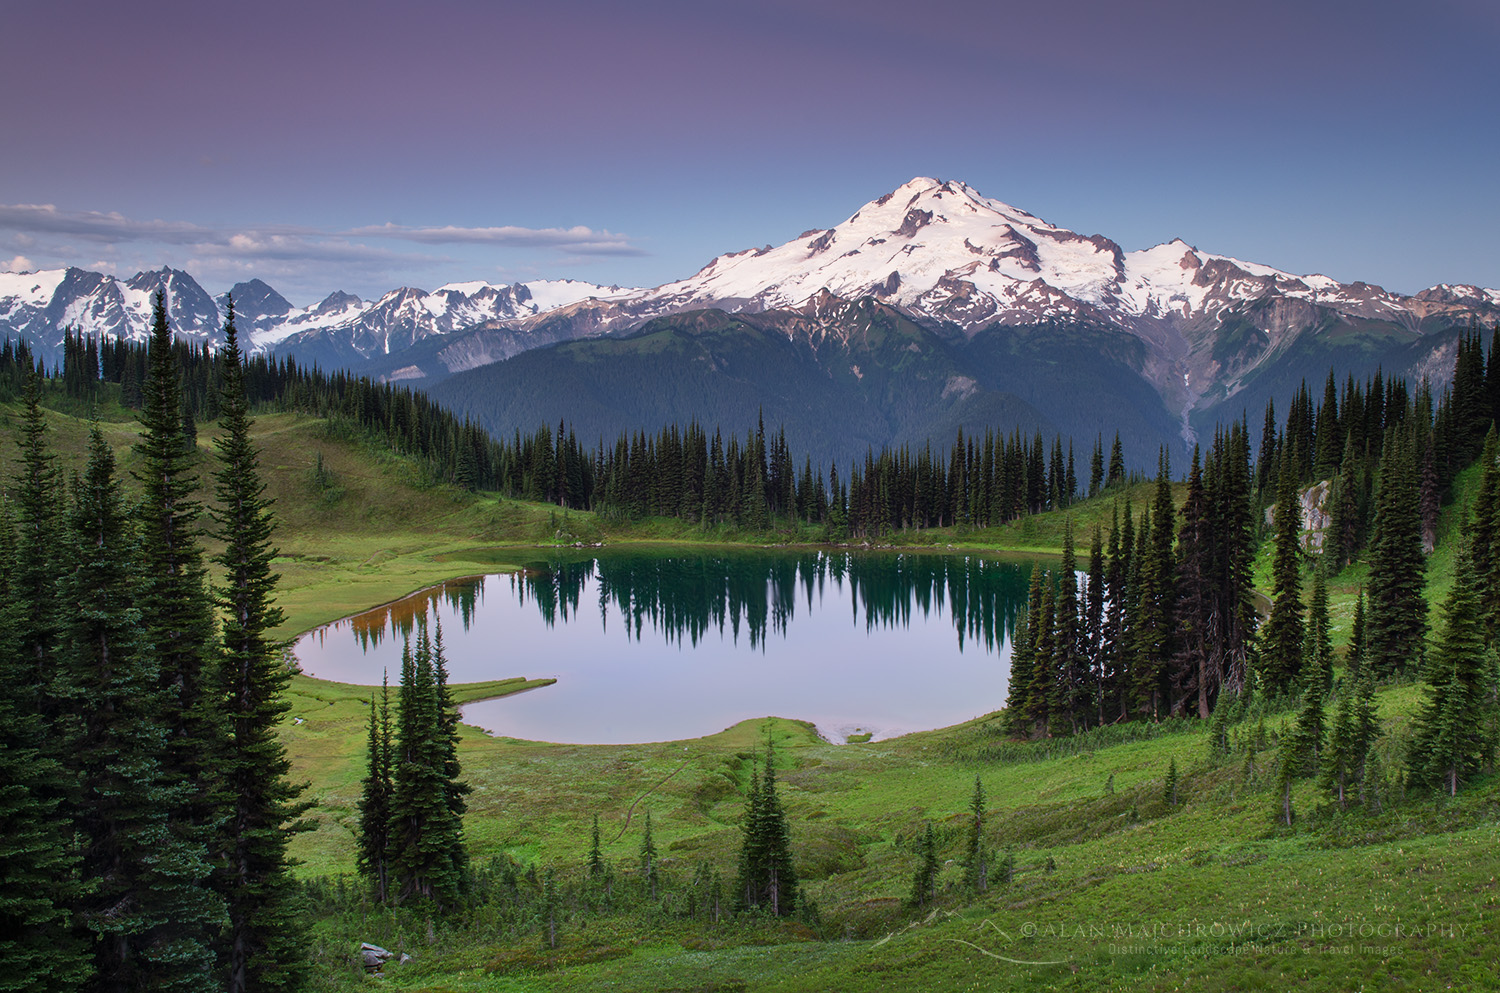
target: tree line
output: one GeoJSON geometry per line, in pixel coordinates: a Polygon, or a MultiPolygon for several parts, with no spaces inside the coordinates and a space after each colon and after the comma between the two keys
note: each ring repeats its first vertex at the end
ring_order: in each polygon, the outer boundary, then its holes
{"type": "MultiPolygon", "coordinates": [[[[1106,456],[1103,436],[1095,439],[1087,469],[1078,464],[1071,439],[990,431],[967,438],[961,428],[946,453],[929,442],[873,450],[841,472],[838,465],[814,466],[810,457],[795,458],[782,429],[768,434],[763,417],[743,438],[695,423],[665,426],[654,434],[639,430],[587,446],[565,422],[496,440],[470,418],[459,419],[418,391],[342,372],[327,373],[285,357],[254,355],[243,360],[247,396],[258,409],[296,411],[327,418],[335,429],[367,434],[423,463],[436,481],[620,517],[668,516],[698,524],[759,530],[800,524],[818,527],[829,540],[866,539],[905,529],[995,527],[1028,515],[1061,508],[1127,481],[1126,464],[1118,432],[1106,456]]],[[[146,347],[117,338],[102,342],[67,331],[59,375],[68,396],[88,401],[100,382],[118,384],[124,405],[139,406],[146,361],[146,347]]],[[[184,415],[190,434],[198,420],[217,418],[221,358],[207,346],[179,342],[173,347],[183,376],[184,415]]],[[[25,344],[6,344],[0,354],[0,398],[14,370],[29,370],[34,363],[25,344]]]]}

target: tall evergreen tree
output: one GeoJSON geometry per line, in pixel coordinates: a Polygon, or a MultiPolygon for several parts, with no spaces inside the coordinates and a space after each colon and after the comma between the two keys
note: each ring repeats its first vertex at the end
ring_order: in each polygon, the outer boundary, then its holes
{"type": "Polygon", "coordinates": [[[391,816],[389,866],[394,896],[398,901],[431,900],[441,909],[454,906],[463,883],[462,818],[455,816],[455,788],[449,777],[452,767],[449,722],[443,702],[447,695],[440,666],[435,665],[433,647],[424,622],[419,628],[415,648],[408,642],[403,651],[401,686],[399,692],[391,816]]]}
{"type": "Polygon", "coordinates": [[[59,620],[55,586],[60,564],[62,487],[55,456],[47,440],[48,425],[41,409],[42,378],[34,369],[27,377],[22,394],[23,418],[17,442],[20,451],[15,489],[14,543],[8,587],[17,610],[14,633],[21,685],[30,696],[25,708],[40,715],[38,746],[56,757],[66,750],[52,723],[58,712],[54,683],[57,678],[55,654],[59,620]]]}
{"type": "Polygon", "coordinates": [[[359,872],[371,880],[378,902],[385,903],[391,898],[388,860],[391,848],[390,832],[392,815],[391,805],[394,792],[394,744],[389,705],[389,682],[387,677],[383,682],[379,702],[372,693],[367,731],[367,754],[366,771],[359,803],[359,825],[356,836],[357,846],[356,865],[359,872]]]}
{"type": "Polygon", "coordinates": [[[58,787],[64,773],[47,747],[48,737],[36,708],[26,660],[18,645],[20,601],[12,590],[17,574],[14,563],[15,533],[7,507],[0,503],[0,923],[0,960],[5,970],[0,985],[24,993],[48,993],[77,990],[91,975],[87,948],[69,931],[74,922],[73,911],[82,901],[77,854],[73,850],[73,830],[58,787]]]}
{"type": "MultiPolygon", "coordinates": [[[[199,540],[196,453],[184,430],[181,372],[161,291],[154,300],[146,384],[142,393],[141,434],[136,446],[143,496],[137,510],[143,571],[140,604],[146,651],[154,655],[168,703],[162,717],[167,722],[168,739],[161,763],[180,800],[171,812],[172,831],[208,849],[216,823],[227,814],[217,772],[225,730],[212,649],[215,631],[199,540]]],[[[210,954],[215,929],[204,928],[201,921],[182,922],[183,961],[210,954]]]]}
{"type": "Polygon", "coordinates": [[[787,916],[795,912],[798,893],[790,846],[790,834],[777,791],[773,748],[768,741],[764,777],[754,770],[746,805],[736,898],[737,908],[743,910],[762,910],[774,916],[787,916]]]}
{"type": "Polygon", "coordinates": [[[214,559],[223,569],[223,584],[215,589],[221,610],[222,654],[218,669],[228,735],[219,755],[217,772],[227,798],[228,816],[220,823],[214,885],[228,905],[229,925],[217,945],[228,993],[289,989],[300,985],[308,967],[304,918],[286,849],[291,833],[300,828],[297,820],[311,805],[298,799],[304,787],[289,782],[290,763],[276,728],[289,706],[282,695],[291,677],[281,658],[282,644],[270,635],[285,617],[273,598],[278,576],[271,570],[274,523],[259,470],[259,455],[250,437],[251,420],[232,301],[228,308],[221,362],[220,435],[217,440],[216,505],[212,513],[223,549],[214,559]]]}
{"type": "Polygon", "coordinates": [[[596,813],[593,818],[591,837],[591,844],[587,860],[587,872],[590,879],[595,880],[604,876],[605,864],[602,852],[598,817],[596,813]]]}
{"type": "Polygon", "coordinates": [[[1037,638],[1041,621],[1043,575],[1040,563],[1035,563],[1031,572],[1024,614],[1017,618],[1008,679],[1008,694],[1005,708],[1007,729],[1010,734],[1019,737],[1030,737],[1036,732],[1032,716],[1030,696],[1037,638]]]}
{"type": "Polygon", "coordinates": [[[209,940],[223,922],[223,902],[203,884],[210,868],[202,830],[182,830],[182,810],[194,787],[168,768],[176,696],[163,680],[141,626],[142,572],[139,549],[126,520],[112,452],[97,428],[91,434],[89,464],[76,489],[69,524],[70,568],[59,584],[59,601],[67,618],[62,662],[70,676],[71,696],[66,700],[77,721],[69,763],[78,775],[80,790],[75,824],[85,877],[94,882],[80,904],[80,923],[92,940],[96,990],[176,989],[203,990],[223,988],[212,978],[209,940]]]}
{"type": "Polygon", "coordinates": [[[976,774],[970,805],[970,826],[964,866],[965,885],[974,893],[982,893],[988,889],[989,853],[984,837],[985,793],[980,777],[976,774]]]}
{"type": "Polygon", "coordinates": [[[1365,616],[1363,591],[1361,589],[1355,604],[1349,643],[1345,659],[1345,675],[1339,690],[1339,703],[1329,730],[1328,742],[1323,758],[1322,786],[1332,790],[1341,808],[1347,806],[1349,790],[1363,785],[1366,762],[1377,732],[1376,710],[1372,680],[1365,660],[1364,641],[1365,616]]]}
{"type": "Polygon", "coordinates": [[[1286,692],[1299,684],[1303,665],[1302,654],[1305,636],[1302,614],[1300,563],[1301,547],[1301,516],[1294,464],[1289,458],[1280,464],[1274,520],[1273,585],[1273,606],[1261,633],[1261,683],[1272,693],[1286,692]]]}
{"type": "Polygon", "coordinates": [[[1083,648],[1083,635],[1079,605],[1076,561],[1071,517],[1064,522],[1064,535],[1055,606],[1055,634],[1052,650],[1053,667],[1056,674],[1056,710],[1059,716],[1066,716],[1074,734],[1082,730],[1093,708],[1089,693],[1087,660],[1083,648]]]}
{"type": "Polygon", "coordinates": [[[1184,710],[1190,706],[1202,720],[1210,717],[1211,699],[1218,689],[1219,673],[1215,664],[1215,587],[1212,583],[1214,544],[1198,448],[1194,448],[1189,475],[1187,496],[1182,509],[1183,524],[1179,532],[1176,576],[1177,624],[1177,649],[1173,669],[1173,691],[1180,701],[1173,710],[1184,710]]]}
{"type": "Polygon", "coordinates": [[[1409,774],[1413,780],[1455,796],[1461,784],[1477,771],[1486,753],[1493,747],[1485,732],[1487,712],[1494,707],[1495,679],[1495,653],[1485,647],[1471,536],[1466,529],[1456,568],[1454,583],[1443,605],[1443,620],[1432,657],[1423,675],[1429,687],[1428,697],[1415,723],[1415,739],[1409,754],[1409,774]]]}
{"type": "Polygon", "coordinates": [[[1425,566],[1422,550],[1417,476],[1411,439],[1399,436],[1385,445],[1373,535],[1368,555],[1369,587],[1367,626],[1368,652],[1374,672],[1380,676],[1420,671],[1426,633],[1425,566]]]}

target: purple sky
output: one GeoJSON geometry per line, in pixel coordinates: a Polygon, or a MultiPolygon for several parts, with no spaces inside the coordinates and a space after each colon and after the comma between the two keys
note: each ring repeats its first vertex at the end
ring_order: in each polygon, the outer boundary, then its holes
{"type": "Polygon", "coordinates": [[[0,9],[0,270],[78,265],[126,274],[165,263],[190,269],[211,292],[259,275],[300,305],[340,288],[368,297],[396,285],[548,277],[648,286],[690,274],[714,256],[832,225],[916,174],[957,180],[1083,234],[1102,233],[1134,250],[1179,236],[1205,250],[1410,292],[1441,281],[1499,286],[1500,59],[1500,6],[1489,0],[1222,3],[1209,0],[988,2],[853,0],[741,3],[557,0],[542,7],[500,2],[87,2],[7,0],[0,9]]]}

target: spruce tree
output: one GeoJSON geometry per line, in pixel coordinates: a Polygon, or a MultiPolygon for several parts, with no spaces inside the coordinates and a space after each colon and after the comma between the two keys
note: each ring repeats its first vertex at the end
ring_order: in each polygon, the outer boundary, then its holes
{"type": "Polygon", "coordinates": [[[1274,523],[1273,582],[1273,605],[1268,619],[1261,632],[1261,684],[1273,693],[1283,693],[1298,685],[1303,667],[1302,652],[1306,635],[1302,615],[1300,564],[1300,542],[1301,516],[1293,461],[1285,458],[1279,467],[1274,523]]]}
{"type": "Polygon", "coordinates": [[[440,766],[446,810],[443,826],[444,845],[447,849],[451,874],[461,889],[469,875],[469,858],[462,827],[471,788],[463,779],[461,764],[458,756],[460,713],[448,687],[448,674],[441,622],[435,618],[432,648],[433,689],[437,720],[437,753],[440,766]]]}
{"type": "Polygon", "coordinates": [[[389,680],[384,678],[378,706],[376,697],[372,694],[367,728],[366,775],[362,782],[361,798],[358,805],[359,821],[356,837],[357,846],[356,865],[358,871],[373,882],[377,901],[383,904],[391,898],[388,860],[390,852],[391,804],[394,792],[393,763],[394,745],[389,706],[389,680]]]}
{"type": "Polygon", "coordinates": [[[919,845],[919,863],[913,877],[912,887],[908,902],[915,907],[923,907],[936,898],[936,881],[939,869],[936,848],[935,836],[932,824],[928,820],[922,840],[919,845]]]}
{"type": "Polygon", "coordinates": [[[964,864],[964,879],[966,887],[973,893],[984,893],[988,887],[989,854],[984,838],[985,793],[980,777],[976,773],[973,793],[970,803],[971,822],[964,864]]]}
{"type": "Polygon", "coordinates": [[[1034,664],[1036,643],[1041,621],[1043,574],[1040,563],[1035,563],[1031,572],[1024,614],[1017,619],[1012,645],[1005,716],[1006,728],[1011,735],[1019,737],[1031,737],[1036,729],[1031,708],[1032,669],[1034,664]]]}
{"type": "Polygon", "coordinates": [[[7,506],[0,505],[0,785],[0,937],[1,987],[25,993],[49,993],[76,990],[91,976],[88,949],[72,932],[74,912],[84,898],[79,879],[79,860],[73,846],[74,830],[57,787],[64,773],[50,752],[18,638],[20,602],[13,591],[15,534],[7,506]]]}
{"type": "Polygon", "coordinates": [[[1408,769],[1413,781],[1455,796],[1461,783],[1477,772],[1489,747],[1484,730],[1488,711],[1494,706],[1495,678],[1495,655],[1484,644],[1480,600],[1474,565],[1472,538],[1466,527],[1456,566],[1455,581],[1443,605],[1443,622],[1423,679],[1428,683],[1428,697],[1415,723],[1415,739],[1409,752],[1408,769]]]}
{"type": "Polygon", "coordinates": [[[18,678],[29,698],[24,707],[40,716],[38,747],[56,757],[67,751],[52,722],[59,713],[54,682],[57,678],[55,653],[59,620],[55,585],[60,565],[62,488],[56,458],[47,441],[48,426],[40,406],[43,379],[33,370],[27,377],[22,394],[23,418],[17,442],[20,452],[15,483],[14,544],[8,586],[17,611],[14,631],[18,678]]]}
{"type": "Polygon", "coordinates": [[[69,520],[69,570],[59,583],[59,601],[67,620],[62,660],[74,692],[67,703],[78,719],[69,762],[78,775],[80,790],[75,827],[85,876],[94,882],[80,904],[80,925],[91,936],[96,978],[90,988],[100,991],[143,989],[222,989],[212,978],[209,940],[223,922],[223,902],[203,884],[210,871],[202,830],[183,830],[181,812],[193,786],[168,768],[177,694],[160,678],[160,667],[141,626],[143,572],[138,545],[127,523],[111,450],[96,427],[91,435],[89,464],[76,490],[69,520]]]}
{"type": "Polygon", "coordinates": [[[1195,446],[1190,467],[1187,496],[1182,509],[1183,524],[1179,532],[1176,573],[1177,631],[1177,650],[1173,664],[1173,687],[1180,700],[1174,711],[1192,708],[1202,720],[1211,714],[1211,698],[1217,692],[1219,679],[1215,648],[1219,633],[1216,629],[1215,588],[1213,581],[1215,544],[1198,450],[1195,446]]]}
{"type": "Polygon", "coordinates": [[[217,947],[228,993],[292,988],[300,985],[307,969],[307,935],[287,847],[290,835],[301,827],[297,820],[312,804],[297,800],[304,787],[289,782],[290,763],[276,728],[289,707],[283,696],[291,675],[281,659],[282,644],[270,634],[285,618],[273,598],[279,576],[271,571],[273,520],[259,469],[259,455],[250,437],[251,420],[232,302],[225,323],[225,344],[220,356],[222,375],[214,518],[223,549],[214,559],[222,568],[223,583],[215,589],[221,613],[221,657],[218,667],[228,735],[219,755],[217,772],[228,801],[228,816],[220,823],[214,885],[228,905],[229,924],[217,947]]]}
{"type": "Polygon", "coordinates": [[[592,880],[597,880],[603,875],[605,867],[602,851],[598,816],[596,813],[593,817],[590,848],[587,860],[587,875],[592,880]]]}
{"type": "Polygon", "coordinates": [[[1368,554],[1369,578],[1367,628],[1368,653],[1375,675],[1386,676],[1420,671],[1426,632],[1425,569],[1421,541],[1421,527],[1416,469],[1409,440],[1398,437],[1385,446],[1373,532],[1368,554]]]}
{"type": "Polygon", "coordinates": [[[441,910],[455,905],[463,882],[462,818],[454,813],[461,788],[448,778],[455,765],[449,719],[445,714],[446,685],[440,674],[443,667],[435,664],[432,644],[424,624],[419,627],[415,649],[409,641],[403,649],[401,685],[399,691],[391,812],[389,867],[393,894],[397,901],[430,900],[441,910]]]}
{"type": "Polygon", "coordinates": [[[1325,702],[1329,677],[1326,654],[1318,653],[1308,658],[1302,677],[1302,705],[1291,734],[1283,745],[1283,764],[1297,777],[1316,771],[1325,743],[1325,702]]]}
{"type": "MultiPolygon", "coordinates": [[[[183,395],[179,365],[160,291],[154,301],[147,376],[142,399],[141,434],[136,446],[142,495],[137,511],[143,569],[140,603],[145,650],[154,656],[167,702],[161,716],[168,730],[162,765],[178,799],[170,813],[171,831],[203,848],[206,857],[216,823],[228,815],[217,770],[226,732],[214,664],[214,624],[199,541],[196,454],[183,430],[183,395]]],[[[181,921],[182,962],[209,955],[215,930],[196,919],[181,921]]],[[[208,863],[203,859],[203,883],[207,885],[208,863]]]]}
{"type": "Polygon", "coordinates": [[[654,901],[658,898],[658,885],[657,852],[653,838],[651,812],[647,809],[639,857],[640,867],[640,878],[647,895],[654,901]]]}
{"type": "Polygon", "coordinates": [[[1065,518],[1062,557],[1059,568],[1055,612],[1055,635],[1052,647],[1052,661],[1055,677],[1057,717],[1067,717],[1072,733],[1082,731],[1093,708],[1089,693],[1087,660],[1083,650],[1083,636],[1079,606],[1076,560],[1071,518],[1065,518]]]}
{"type": "Polygon", "coordinates": [[[1326,579],[1321,568],[1315,572],[1313,587],[1309,600],[1305,643],[1303,657],[1308,671],[1315,669],[1319,673],[1317,690],[1325,697],[1332,687],[1333,652],[1330,630],[1329,607],[1326,579]]]}
{"type": "Polygon", "coordinates": [[[753,771],[742,828],[744,835],[740,856],[736,898],[737,908],[743,910],[763,910],[774,916],[787,916],[795,913],[798,889],[790,848],[790,834],[777,792],[773,748],[767,743],[765,778],[753,771]]]}
{"type": "Polygon", "coordinates": [[[1113,440],[1105,487],[1111,488],[1124,483],[1126,479],[1126,472],[1120,436],[1117,430],[1113,440]]]}

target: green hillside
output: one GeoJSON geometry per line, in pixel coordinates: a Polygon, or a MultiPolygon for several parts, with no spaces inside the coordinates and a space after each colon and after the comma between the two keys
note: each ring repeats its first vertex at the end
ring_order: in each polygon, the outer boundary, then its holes
{"type": "MultiPolygon", "coordinates": [[[[882,742],[831,746],[798,721],[752,721],[694,741],[625,746],[556,745],[495,738],[465,727],[460,752],[472,793],[465,828],[484,894],[474,909],[447,921],[374,906],[351,875],[369,689],[297,677],[283,734],[298,776],[309,780],[314,829],[294,841],[318,916],[318,988],[349,989],[368,985],[353,956],[361,940],[412,954],[414,962],[386,967],[384,986],[418,990],[1159,990],[1496,988],[1500,975],[1495,959],[1500,783],[1491,772],[1449,801],[1407,793],[1399,777],[1406,731],[1423,695],[1410,683],[1380,691],[1381,764],[1364,812],[1341,812],[1310,779],[1294,787],[1295,825],[1278,827],[1274,769],[1291,711],[1250,711],[1229,729],[1230,755],[1209,758],[1209,728],[1197,722],[1136,723],[1033,744],[1009,741],[993,713],[971,723],[882,742]],[[750,768],[772,740],[799,874],[816,911],[788,921],[711,919],[712,877],[733,883],[750,768]],[[962,885],[974,776],[986,790],[985,835],[994,883],[977,895],[962,885]],[[939,860],[937,901],[920,909],[907,905],[924,829],[932,824],[939,860]],[[642,825],[649,810],[660,856],[661,896],[648,900],[637,878],[642,825]],[[596,814],[612,881],[609,895],[583,873],[596,814]],[[1009,884],[994,876],[1008,851],[1016,869],[1009,884]],[[542,944],[548,914],[558,925],[557,948],[542,944]],[[1166,790],[1171,767],[1180,773],[1175,799],[1166,790]]],[[[517,546],[598,541],[802,541],[812,535],[701,530],[674,520],[619,521],[435,485],[421,467],[299,414],[262,414],[255,427],[270,495],[275,497],[287,636],[457,574],[503,567],[517,546]]],[[[890,542],[1054,551],[1061,544],[1062,514],[1037,514],[1000,529],[896,534],[890,542]]],[[[50,439],[68,471],[79,468],[88,425],[77,410],[49,414],[50,439]]],[[[111,408],[102,427],[129,472],[136,428],[126,412],[111,408]]],[[[1070,508],[1077,534],[1111,518],[1117,493],[1070,508]]],[[[515,679],[455,688],[460,701],[543,687],[515,679]]],[[[1452,583],[1451,542],[1429,560],[1429,600],[1452,583]]],[[[1346,619],[1362,565],[1335,577],[1333,615],[1346,619]]],[[[0,451],[14,453],[15,406],[0,405],[0,451]]],[[[1129,493],[1137,510],[1151,499],[1145,485],[1129,493]]],[[[1477,482],[1461,476],[1457,508],[1477,482]]]]}

